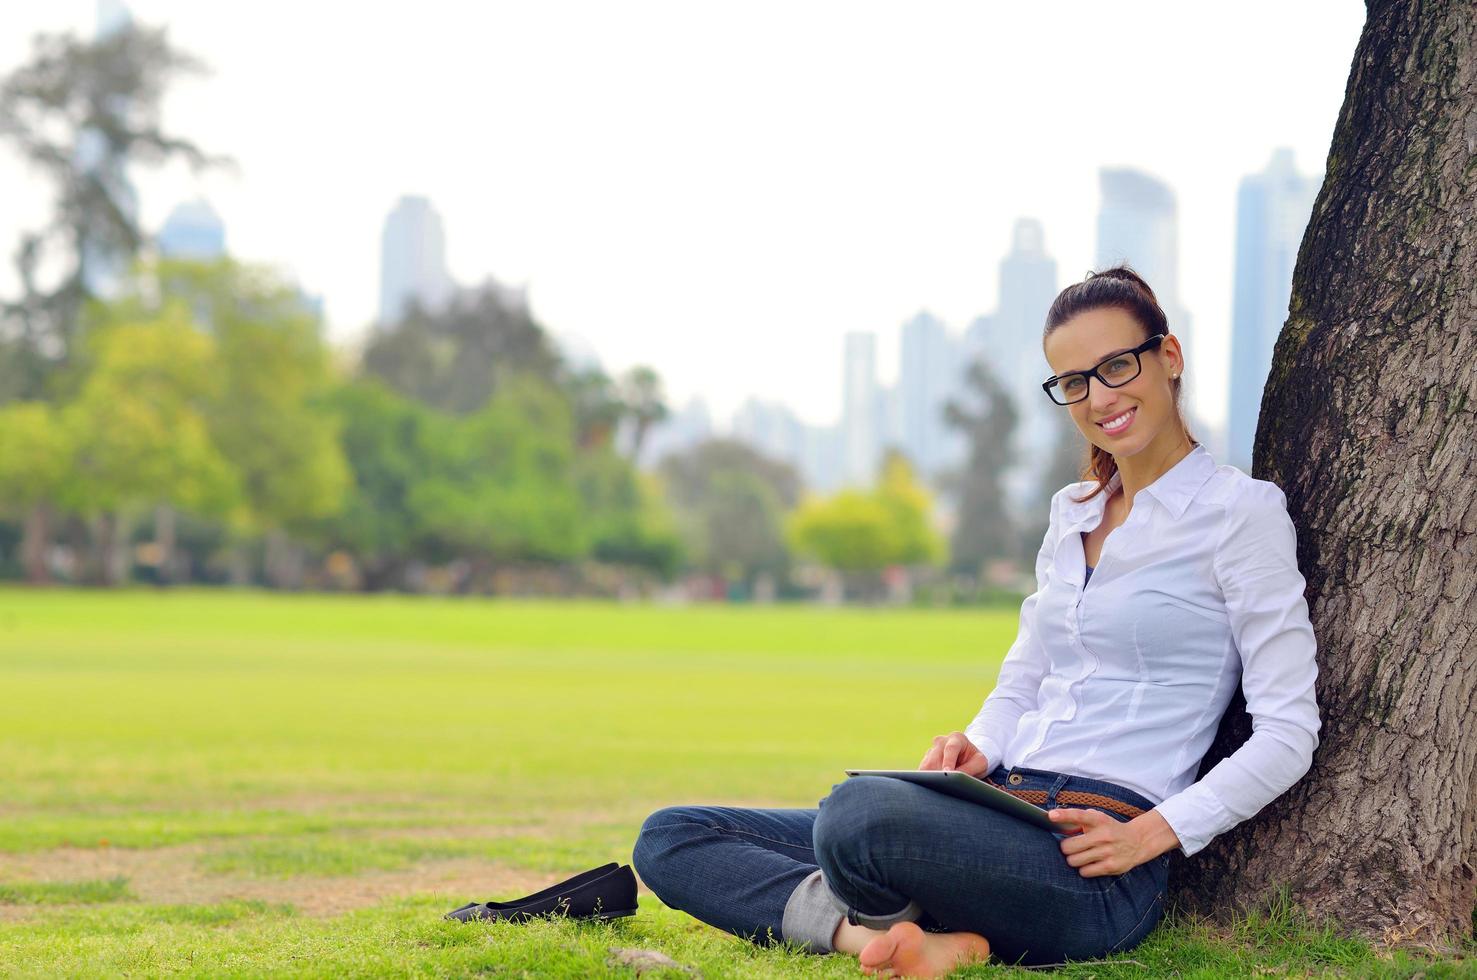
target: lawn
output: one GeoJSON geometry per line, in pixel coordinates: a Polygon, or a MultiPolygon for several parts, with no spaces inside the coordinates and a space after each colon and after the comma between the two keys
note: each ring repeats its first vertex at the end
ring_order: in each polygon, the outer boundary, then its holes
{"type": "MultiPolygon", "coordinates": [[[[467,900],[517,896],[581,868],[629,857],[641,819],[660,805],[688,802],[814,806],[847,767],[914,766],[932,735],[966,724],[989,687],[1016,628],[1014,611],[828,610],[809,608],[697,608],[179,591],[115,593],[0,590],[0,972],[81,975],[631,975],[612,950],[655,949],[705,976],[858,976],[854,960],[758,948],[700,924],[643,893],[641,915],[606,925],[559,922],[517,926],[443,923],[439,914],[467,900]]],[[[1280,908],[1228,930],[1174,922],[1124,958],[1065,971],[1080,976],[1308,974],[1477,975],[1469,960],[1389,956],[1298,922],[1295,912],[1280,908]]]]}

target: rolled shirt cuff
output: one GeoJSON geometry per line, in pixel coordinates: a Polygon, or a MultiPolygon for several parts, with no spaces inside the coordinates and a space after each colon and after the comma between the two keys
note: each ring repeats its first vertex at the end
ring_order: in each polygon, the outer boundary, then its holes
{"type": "Polygon", "coordinates": [[[1201,781],[1168,798],[1154,808],[1165,819],[1180,841],[1182,853],[1188,857],[1202,849],[1216,836],[1238,823],[1240,819],[1229,811],[1212,790],[1201,781]]]}
{"type": "Polygon", "coordinates": [[[829,888],[824,881],[821,870],[817,869],[797,886],[789,898],[783,912],[782,925],[783,938],[797,943],[811,953],[833,953],[832,939],[845,914],[837,911],[829,888]]]}

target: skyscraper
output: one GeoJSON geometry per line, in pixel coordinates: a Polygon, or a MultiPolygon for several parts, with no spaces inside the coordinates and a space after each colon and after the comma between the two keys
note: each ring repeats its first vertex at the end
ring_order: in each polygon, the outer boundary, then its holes
{"type": "Polygon", "coordinates": [[[95,6],[96,20],[96,35],[98,39],[104,39],[132,26],[132,15],[126,3],[121,0],[98,0],[95,6]]]}
{"type": "Polygon", "coordinates": [[[958,351],[942,321],[927,311],[921,311],[901,326],[899,373],[896,396],[899,412],[900,444],[920,473],[932,476],[956,460],[958,446],[944,420],[944,405],[958,389],[960,371],[958,351]]]}
{"type": "MultiPolygon", "coordinates": [[[[80,131],[73,152],[73,161],[78,171],[108,190],[108,195],[130,225],[136,226],[139,204],[137,192],[130,180],[122,156],[109,157],[108,137],[102,129],[88,125],[80,131]]],[[[109,248],[94,239],[84,242],[81,252],[83,282],[91,295],[107,298],[115,295],[124,279],[131,257],[120,253],[116,244],[109,248]]],[[[132,14],[123,0],[97,0],[95,40],[102,42],[133,28],[132,14]]],[[[122,115],[128,108],[128,101],[117,104],[117,95],[111,110],[122,115]]]]}
{"type": "Polygon", "coordinates": [[[876,337],[871,332],[850,332],[845,335],[842,420],[844,471],[847,482],[860,486],[869,486],[874,482],[880,457],[879,401],[875,359],[876,337]]]}
{"type": "Polygon", "coordinates": [[[218,213],[202,198],[176,206],[172,211],[158,233],[156,240],[160,253],[167,257],[209,261],[221,258],[225,253],[225,227],[218,213]]]}
{"type": "Polygon", "coordinates": [[[444,231],[441,218],[426,197],[404,195],[386,218],[382,239],[379,323],[384,327],[399,321],[413,302],[428,310],[439,308],[450,299],[455,288],[446,265],[444,231]]]}
{"type": "Polygon", "coordinates": [[[1245,176],[1240,183],[1237,198],[1237,231],[1231,347],[1231,362],[1226,461],[1250,473],[1254,435],[1275,341],[1287,317],[1295,261],[1322,179],[1297,174],[1292,149],[1278,148],[1262,173],[1245,176]]]}
{"type": "Polygon", "coordinates": [[[1101,202],[1097,228],[1097,265],[1099,269],[1126,261],[1149,282],[1170,320],[1171,332],[1175,330],[1174,318],[1181,312],[1178,293],[1177,205],[1173,192],[1167,184],[1143,172],[1125,168],[1101,168],[1100,173],[1101,202]]]}

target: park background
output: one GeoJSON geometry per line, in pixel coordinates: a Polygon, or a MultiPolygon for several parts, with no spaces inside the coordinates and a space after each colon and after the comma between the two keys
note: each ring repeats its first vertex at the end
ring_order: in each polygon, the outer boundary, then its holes
{"type": "MultiPolygon", "coordinates": [[[[1126,260],[1153,284],[1187,353],[1190,428],[1219,461],[1249,470],[1257,412],[1363,15],[1359,4],[1252,5],[1217,13],[1147,3],[1110,16],[1082,3],[1048,14],[983,6],[750,8],[702,14],[682,6],[288,7],[100,1],[0,11],[0,287],[0,577],[0,677],[12,706],[0,721],[4,830],[0,835],[0,960],[25,973],[621,971],[612,948],[660,948],[714,973],[846,972],[843,964],[752,951],[643,898],[643,917],[616,927],[452,930],[437,914],[466,900],[509,896],[604,860],[625,860],[643,814],[674,801],[812,806],[846,766],[912,766],[930,737],[971,718],[1011,642],[1052,491],[1081,476],[1086,444],[1041,390],[1040,327],[1053,296],[1091,269],[1126,260]]],[[[1177,922],[1119,970],[1375,969],[1409,973],[1429,963],[1380,954],[1274,905],[1225,928],[1177,922]]]]}

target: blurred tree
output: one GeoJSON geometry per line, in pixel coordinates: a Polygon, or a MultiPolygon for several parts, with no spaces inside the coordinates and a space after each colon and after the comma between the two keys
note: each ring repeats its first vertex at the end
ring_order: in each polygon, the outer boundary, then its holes
{"type": "Polygon", "coordinates": [[[575,470],[593,558],[609,563],[647,569],[667,581],[673,577],[682,563],[684,552],[677,527],[656,480],[642,475],[608,446],[601,450],[582,452],[576,459],[575,470]]]}
{"type": "Polygon", "coordinates": [[[413,305],[402,320],[374,334],[363,355],[364,372],[384,380],[390,387],[435,409],[464,416],[482,408],[506,379],[527,374],[554,383],[561,369],[560,359],[546,332],[532,319],[525,308],[509,303],[495,287],[461,292],[443,309],[433,313],[413,305]]]}
{"type": "Polygon", "coordinates": [[[549,561],[576,558],[587,549],[581,502],[574,476],[573,419],[563,395],[535,376],[509,378],[482,411],[462,420],[453,420],[427,430],[441,436],[432,455],[432,469],[411,487],[409,503],[435,552],[443,556],[470,551],[476,560],[485,564],[520,560],[549,561]]]}
{"type": "MultiPolygon", "coordinates": [[[[0,305],[0,400],[62,398],[52,385],[58,368],[66,368],[78,349],[83,306],[112,274],[124,272],[144,241],[127,169],[135,163],[161,165],[182,158],[198,170],[212,162],[194,144],[161,130],[159,116],[164,93],[179,76],[204,70],[201,62],[170,44],[165,31],[129,22],[105,35],[85,41],[68,34],[39,34],[34,40],[29,60],[0,80],[0,140],[9,143],[24,161],[39,170],[55,189],[52,215],[44,228],[24,234],[14,257],[21,295],[0,305]]],[[[44,550],[49,515],[40,512],[26,517],[29,532],[42,535],[30,545],[44,550]]]]}
{"type": "Polygon", "coordinates": [[[604,372],[597,369],[585,369],[566,374],[563,386],[571,401],[575,420],[577,444],[582,449],[599,451],[611,445],[617,428],[627,409],[611,380],[604,372]]]}
{"type": "Polygon", "coordinates": [[[796,506],[800,496],[800,477],[790,465],[763,455],[746,443],[730,439],[716,438],[706,440],[684,451],[666,456],[660,466],[668,492],[674,503],[683,508],[695,507],[709,492],[713,480],[718,473],[735,471],[753,473],[770,488],[781,507],[787,510],[796,506]]]}
{"type": "Polygon", "coordinates": [[[621,396],[626,412],[635,424],[630,459],[639,460],[642,446],[650,427],[668,417],[669,413],[659,375],[650,367],[638,366],[629,370],[621,380],[621,396]]]}
{"type": "Polygon", "coordinates": [[[321,522],[319,533],[331,543],[352,552],[360,562],[366,589],[377,590],[398,586],[420,536],[419,520],[410,503],[412,488],[430,470],[432,448],[440,443],[441,420],[432,412],[373,379],[362,379],[333,390],[325,403],[340,419],[340,442],[352,479],[341,511],[321,522]]]}
{"type": "Polygon", "coordinates": [[[49,578],[45,555],[51,509],[49,505],[58,498],[70,470],[72,455],[66,432],[54,410],[45,403],[23,402],[0,406],[0,500],[3,510],[24,521],[21,548],[21,560],[28,582],[43,585],[49,578]]]}
{"type": "Polygon", "coordinates": [[[895,450],[888,452],[883,461],[875,495],[887,511],[896,535],[891,563],[911,566],[940,564],[946,558],[946,543],[931,523],[933,501],[928,491],[919,481],[909,459],[902,453],[895,450]]]}
{"type": "Polygon", "coordinates": [[[789,569],[789,556],[783,531],[783,507],[773,487],[754,471],[728,469],[714,472],[706,495],[697,508],[686,515],[692,532],[694,564],[707,572],[720,575],[726,580],[752,587],[757,576],[766,573],[777,578],[783,577],[789,569]]]}
{"type": "Polygon", "coordinates": [[[577,478],[572,415],[564,394],[537,377],[511,377],[480,412],[461,418],[431,410],[367,378],[337,390],[331,401],[343,421],[343,443],[353,476],[353,487],[342,513],[322,523],[328,541],[357,554],[364,571],[366,588],[377,589],[400,585],[406,565],[412,558],[437,563],[464,558],[482,571],[501,563],[528,561],[565,561],[588,554],[599,518],[612,519],[613,504],[602,514],[588,515],[577,478]]]}
{"type": "Polygon", "coordinates": [[[893,450],[884,458],[877,487],[873,491],[844,490],[829,498],[811,498],[790,517],[787,534],[795,551],[842,573],[848,592],[874,595],[880,591],[880,572],[891,566],[935,565],[944,559],[945,547],[942,538],[931,526],[932,501],[904,455],[893,450]]]}
{"type": "Polygon", "coordinates": [[[95,281],[112,271],[124,271],[144,240],[126,170],[134,163],[163,164],[180,157],[198,169],[211,162],[194,144],[160,130],[160,107],[167,88],[178,76],[203,70],[200,62],[170,44],[165,30],[130,24],[87,42],[70,35],[37,35],[29,60],[0,81],[0,136],[54,185],[56,197],[52,217],[44,229],[24,235],[15,258],[22,296],[4,307],[7,320],[19,327],[17,333],[3,337],[3,361],[25,369],[2,374],[10,388],[0,392],[0,399],[44,396],[51,366],[65,363],[75,347],[82,303],[95,293],[95,281]]]}
{"type": "MultiPolygon", "coordinates": [[[[304,533],[317,521],[340,508],[349,483],[348,465],[338,441],[337,420],[322,407],[330,382],[327,350],[314,319],[297,292],[269,271],[224,260],[211,263],[167,261],[152,269],[165,301],[180,299],[192,310],[200,326],[215,338],[221,372],[219,389],[210,406],[209,420],[213,441],[239,470],[246,505],[245,524],[250,531],[269,535],[268,557],[281,552],[283,535],[304,533]]],[[[286,585],[277,562],[267,561],[268,582],[286,585]]]]}
{"type": "Polygon", "coordinates": [[[951,480],[957,494],[957,520],[951,547],[953,569],[978,577],[985,561],[1014,556],[1017,538],[1003,489],[1003,476],[1016,459],[1011,443],[1018,416],[1008,394],[984,361],[975,361],[965,375],[966,391],[979,401],[974,409],[952,398],[945,406],[946,423],[964,434],[970,447],[965,465],[951,480]]]}
{"type": "Polygon", "coordinates": [[[794,551],[842,573],[849,591],[864,590],[875,591],[877,577],[899,551],[899,530],[894,522],[894,516],[876,494],[853,489],[841,491],[831,497],[806,500],[790,517],[788,524],[789,541],[794,551]]]}
{"type": "Polygon", "coordinates": [[[783,524],[783,513],[794,507],[799,497],[800,479],[790,465],[767,458],[743,442],[713,438],[683,452],[670,454],[661,463],[660,472],[668,499],[676,515],[692,568],[750,584],[761,571],[780,576],[788,570],[789,560],[783,524]]]}
{"type": "Polygon", "coordinates": [[[218,450],[211,436],[208,419],[213,401],[218,398],[221,373],[213,340],[194,328],[182,304],[173,304],[152,321],[108,325],[87,335],[89,370],[76,398],[60,412],[67,440],[74,450],[73,466],[58,498],[65,509],[94,520],[96,549],[85,578],[104,584],[116,584],[124,570],[117,550],[122,541],[121,524],[140,509],[162,504],[211,515],[224,515],[241,501],[239,473],[218,450]]]}

